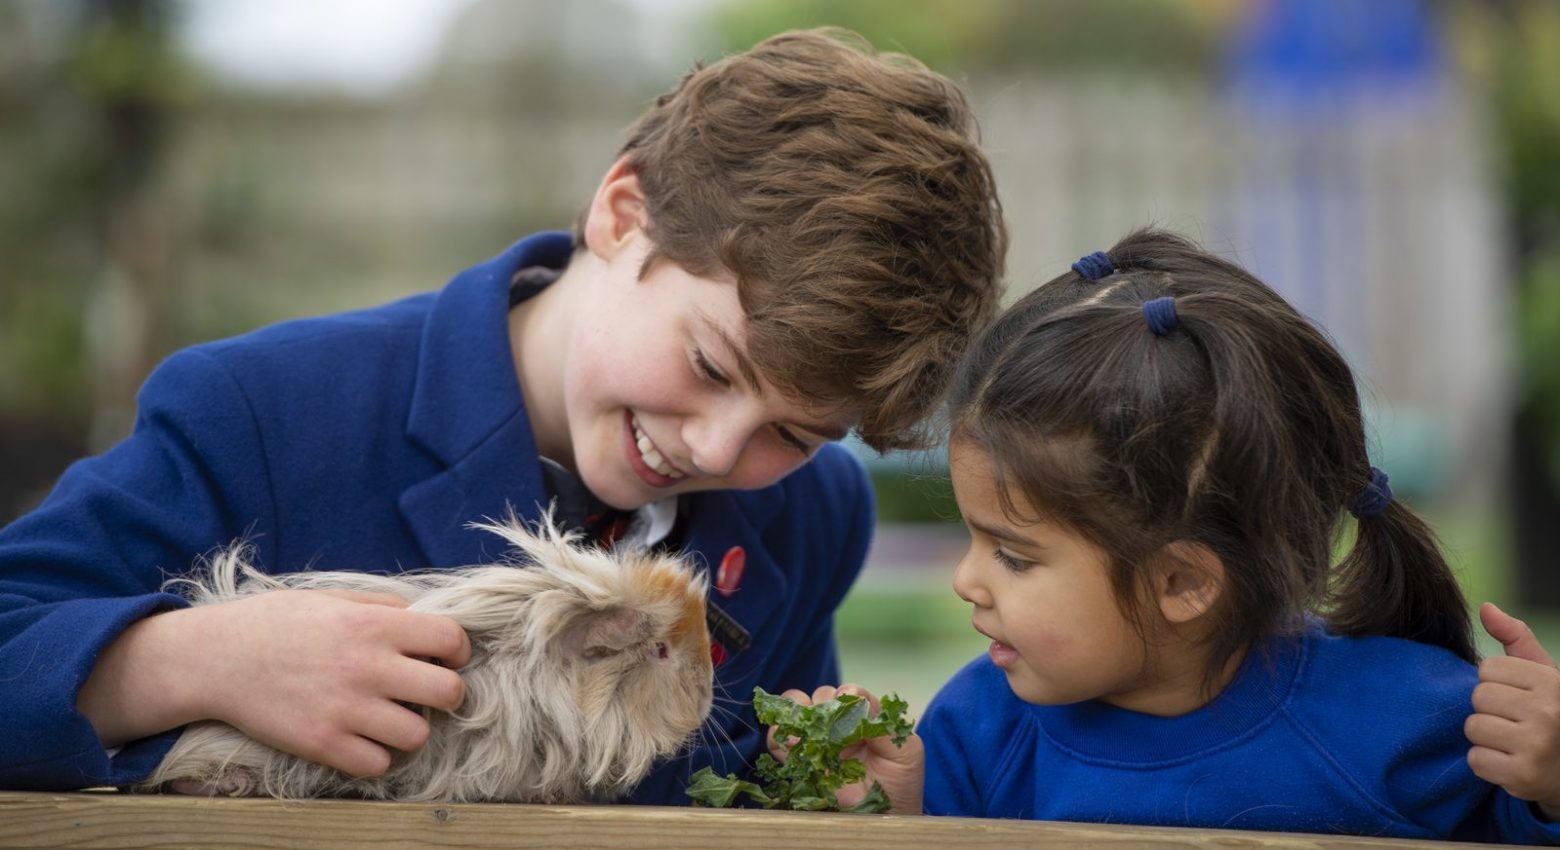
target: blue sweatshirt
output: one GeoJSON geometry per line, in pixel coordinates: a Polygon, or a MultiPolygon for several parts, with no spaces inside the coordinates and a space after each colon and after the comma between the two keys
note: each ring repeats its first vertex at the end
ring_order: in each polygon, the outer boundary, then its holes
{"type": "Polygon", "coordinates": [[[1250,653],[1230,685],[1208,705],[1180,717],[1155,717],[1094,701],[1058,706],[1030,705],[1013,695],[1002,671],[984,656],[967,665],[939,692],[920,723],[928,760],[925,807],[927,814],[1540,844],[1560,844],[1560,825],[1542,822],[1528,804],[1477,778],[1467,766],[1464,727],[1477,670],[1444,649],[1393,638],[1340,638],[1317,629],[1297,640],[1274,641],[1267,653],[1250,653]]]}

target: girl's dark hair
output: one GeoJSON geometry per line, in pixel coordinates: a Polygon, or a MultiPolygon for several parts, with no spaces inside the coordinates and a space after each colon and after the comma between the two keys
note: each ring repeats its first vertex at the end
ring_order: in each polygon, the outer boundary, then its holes
{"type": "Polygon", "coordinates": [[[1321,615],[1336,634],[1387,635],[1443,646],[1469,661],[1476,660],[1466,602],[1428,527],[1399,501],[1357,522],[1357,538],[1340,563],[1333,564],[1334,543],[1348,527],[1346,511],[1372,479],[1354,374],[1327,336],[1254,276],[1169,232],[1140,229],[1106,252],[1115,271],[1096,281],[1069,271],[1018,301],[977,340],[957,375],[950,406],[953,436],[990,454],[1009,513],[1017,513],[1015,493],[1050,520],[1074,529],[1110,556],[1113,586],[1125,614],[1141,625],[1139,604],[1149,571],[1176,540],[1201,544],[1221,558],[1225,573],[1208,672],[1210,679],[1232,656],[1274,634],[1297,634],[1308,612],[1321,615]],[[1146,320],[1143,303],[1168,296],[1174,298],[1175,326],[1159,336],[1146,320]]]}

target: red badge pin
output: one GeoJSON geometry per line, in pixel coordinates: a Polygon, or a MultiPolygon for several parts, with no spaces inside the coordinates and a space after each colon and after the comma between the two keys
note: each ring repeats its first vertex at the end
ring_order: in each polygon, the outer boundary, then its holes
{"type": "Polygon", "coordinates": [[[726,552],[717,570],[715,584],[718,591],[723,597],[729,597],[734,593],[740,584],[745,568],[745,550],[740,546],[734,546],[726,552]]]}

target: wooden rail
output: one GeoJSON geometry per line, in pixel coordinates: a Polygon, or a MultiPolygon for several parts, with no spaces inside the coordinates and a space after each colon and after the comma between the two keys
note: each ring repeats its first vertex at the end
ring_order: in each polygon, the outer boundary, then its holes
{"type": "Polygon", "coordinates": [[[631,848],[635,850],[757,850],[761,848],[853,848],[857,850],[954,847],[987,849],[1036,847],[1042,850],[1213,847],[1223,850],[1368,850],[1478,847],[1482,845],[1276,833],[1091,825],[997,820],[618,806],[547,806],[495,804],[413,804],[334,800],[285,802],[268,799],[218,799],[90,793],[56,794],[0,792],[0,848],[209,848],[213,850],[263,848],[396,850],[400,848],[631,848]]]}

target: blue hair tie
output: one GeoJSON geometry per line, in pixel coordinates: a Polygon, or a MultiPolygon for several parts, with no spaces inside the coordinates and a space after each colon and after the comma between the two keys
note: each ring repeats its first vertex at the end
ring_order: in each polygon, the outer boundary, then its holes
{"type": "Polygon", "coordinates": [[[1359,519],[1371,518],[1382,513],[1393,499],[1393,493],[1388,483],[1388,475],[1373,465],[1370,469],[1370,482],[1355,498],[1350,508],[1351,514],[1359,519]]]}
{"type": "Polygon", "coordinates": [[[1100,251],[1096,251],[1081,258],[1070,267],[1083,278],[1093,281],[1098,281],[1113,274],[1115,270],[1111,261],[1105,253],[1100,251]]]}
{"type": "Polygon", "coordinates": [[[1150,300],[1143,303],[1142,310],[1149,329],[1157,336],[1164,336],[1168,334],[1178,326],[1178,318],[1173,297],[1166,296],[1150,300]]]}

